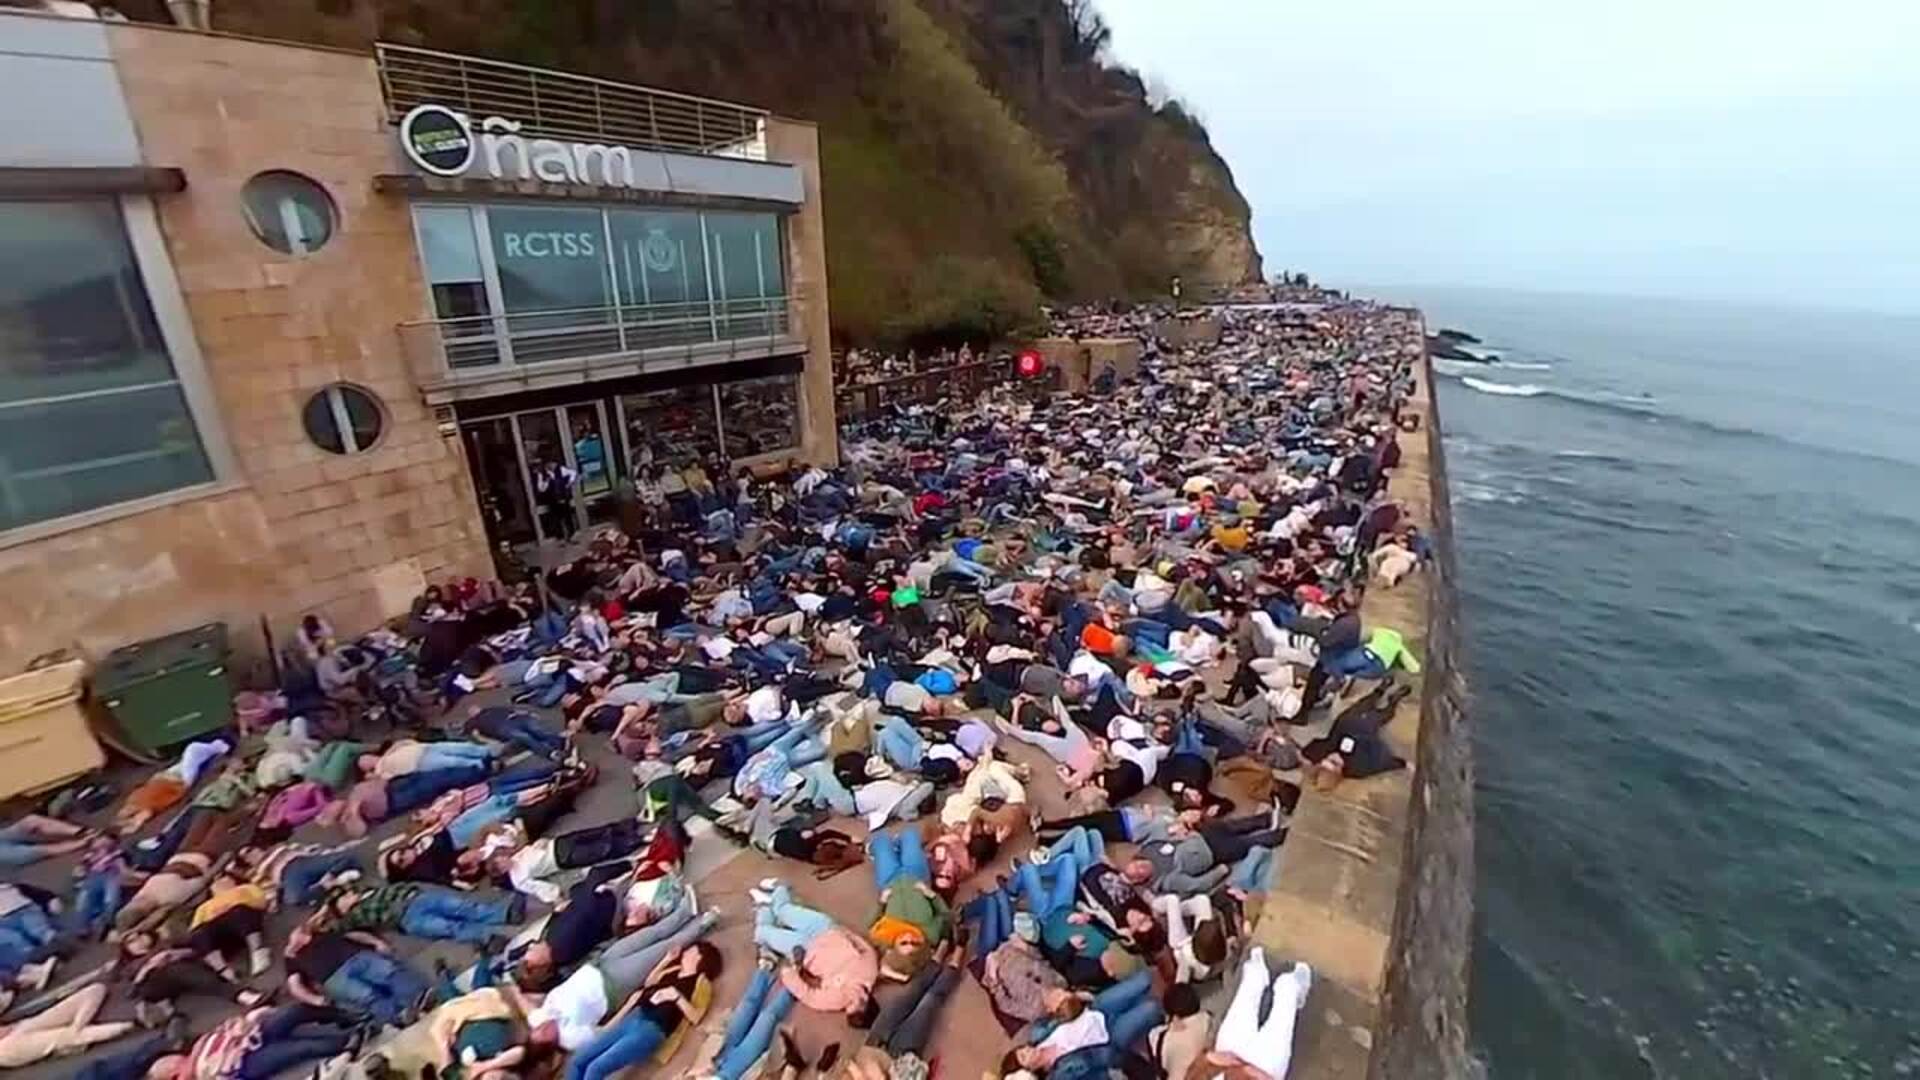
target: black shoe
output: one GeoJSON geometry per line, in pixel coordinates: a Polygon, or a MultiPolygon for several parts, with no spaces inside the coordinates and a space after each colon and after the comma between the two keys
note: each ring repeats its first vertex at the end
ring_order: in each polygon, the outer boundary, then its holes
{"type": "Polygon", "coordinates": [[[839,1058],[840,1054],[840,1044],[836,1042],[827,1046],[821,1053],[816,1066],[816,1070],[823,1075],[830,1071],[839,1058]]]}

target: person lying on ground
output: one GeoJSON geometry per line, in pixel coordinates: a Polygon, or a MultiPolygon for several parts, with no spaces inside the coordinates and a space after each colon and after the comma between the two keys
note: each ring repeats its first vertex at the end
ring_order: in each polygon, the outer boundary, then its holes
{"type": "Polygon", "coordinates": [[[92,1046],[119,1038],[137,1028],[132,1022],[94,1022],[108,995],[108,988],[102,983],[92,983],[65,997],[43,1012],[0,1026],[0,1069],[21,1068],[51,1058],[78,1053],[92,1046]]]}
{"type": "Polygon", "coordinates": [[[39,814],[29,813],[0,828],[0,868],[16,868],[26,866],[52,856],[74,853],[83,849],[94,835],[95,831],[39,814]]]}
{"type": "Polygon", "coordinates": [[[142,932],[130,935],[121,941],[115,965],[116,977],[130,988],[135,1004],[135,1019],[144,1028],[158,1028],[174,1015],[181,1001],[194,997],[234,1002],[249,1008],[263,1004],[271,995],[240,985],[232,970],[218,971],[207,963],[204,953],[187,946],[168,946],[157,933],[142,932]]]}
{"type": "Polygon", "coordinates": [[[1150,823],[1136,838],[1140,846],[1135,856],[1121,868],[1127,879],[1137,885],[1152,887],[1156,892],[1188,895],[1207,892],[1227,879],[1233,867],[1261,849],[1275,848],[1285,839],[1286,831],[1278,825],[1277,812],[1209,822],[1192,827],[1180,821],[1150,823]]]}
{"type": "Polygon", "coordinates": [[[622,902],[630,866],[615,865],[601,868],[550,901],[556,905],[533,940],[521,952],[516,971],[520,985],[530,990],[547,990],[595,950],[615,937],[622,924],[622,902]]]}
{"type": "Polygon", "coordinates": [[[425,742],[404,738],[393,741],[377,752],[362,755],[358,762],[361,772],[368,777],[390,780],[398,776],[461,767],[475,763],[490,767],[496,763],[500,755],[498,747],[476,742],[425,742]]]}
{"type": "Polygon", "coordinates": [[[362,930],[376,933],[389,929],[428,940],[454,940],[482,946],[525,919],[525,897],[515,895],[486,901],[449,888],[408,883],[364,888],[350,886],[330,896],[306,925],[313,932],[362,930]]]}
{"type": "Polygon", "coordinates": [[[880,977],[906,982],[925,965],[929,951],[947,937],[951,917],[946,900],[932,885],[932,875],[917,827],[909,827],[895,837],[879,831],[869,837],[868,846],[879,901],[877,910],[868,921],[868,940],[881,950],[880,977]]]}
{"type": "Polygon", "coordinates": [[[1185,1075],[1186,1080],[1285,1080],[1291,1062],[1296,1021],[1312,987],[1312,969],[1300,962],[1276,976],[1271,973],[1264,950],[1257,945],[1248,950],[1236,991],[1221,1021],[1212,1048],[1195,1060],[1185,1075]]]}
{"type": "Polygon", "coordinates": [[[468,707],[463,727],[468,734],[493,742],[551,759],[564,757],[568,750],[568,740],[564,734],[553,729],[536,714],[522,709],[494,706],[495,707],[468,707]]]}
{"type": "Polygon", "coordinates": [[[613,943],[592,961],[585,963],[543,997],[538,1006],[528,1014],[531,1047],[557,1047],[575,1053],[593,1041],[607,1016],[630,998],[667,959],[698,943],[718,922],[718,912],[709,910],[696,915],[690,903],[670,917],[613,943]]]}
{"type": "Polygon", "coordinates": [[[287,1070],[338,1055],[357,1045],[358,1036],[354,1028],[342,1022],[339,1014],[332,1009],[299,1004],[255,1009],[221,1022],[192,1044],[183,1054],[167,1055],[154,1063],[148,1074],[150,1080],[272,1080],[287,1070]]]}
{"type": "Polygon", "coordinates": [[[1001,1076],[1015,1076],[1023,1072],[1063,1080],[1100,1076],[1117,1067],[1164,1017],[1164,1011],[1153,995],[1152,973],[1142,970],[1091,996],[1061,991],[1050,1005],[1050,1015],[1016,1036],[1017,1044],[1002,1061],[1001,1076]]]}
{"type": "Polygon", "coordinates": [[[687,946],[659,963],[639,988],[629,995],[599,1033],[573,1054],[567,1065],[566,1080],[605,1080],[634,1065],[664,1056],[680,1036],[703,1018],[713,996],[713,981],[721,971],[721,952],[708,943],[700,942],[687,946]]]}
{"type": "Polygon", "coordinates": [[[429,987],[428,979],[391,954],[391,947],[380,937],[364,931],[314,933],[302,925],[290,933],[286,954],[288,994],[296,1001],[317,1007],[333,1006],[351,1015],[369,1017],[383,1025],[403,1026],[421,1008],[429,987]]]}

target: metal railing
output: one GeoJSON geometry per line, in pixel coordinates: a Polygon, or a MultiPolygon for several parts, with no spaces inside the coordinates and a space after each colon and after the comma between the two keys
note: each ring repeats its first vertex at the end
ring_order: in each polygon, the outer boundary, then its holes
{"type": "Polygon", "coordinates": [[[765,160],[765,110],[668,91],[499,61],[379,42],[376,55],[390,122],[397,123],[410,109],[423,104],[438,104],[466,113],[475,124],[493,115],[526,124],[528,135],[684,153],[765,160]]]}
{"type": "Polygon", "coordinates": [[[989,388],[1013,381],[1016,377],[1015,362],[1010,356],[928,370],[871,382],[846,384],[836,388],[836,412],[842,423],[858,423],[873,418],[889,405],[931,404],[943,398],[970,400],[989,388]]]}
{"type": "Polygon", "coordinates": [[[409,321],[398,326],[403,349],[417,381],[427,387],[458,376],[498,373],[543,363],[613,361],[670,348],[704,353],[719,345],[736,352],[743,346],[767,346],[792,335],[793,321],[789,297],[776,297],[592,307],[409,321]]]}

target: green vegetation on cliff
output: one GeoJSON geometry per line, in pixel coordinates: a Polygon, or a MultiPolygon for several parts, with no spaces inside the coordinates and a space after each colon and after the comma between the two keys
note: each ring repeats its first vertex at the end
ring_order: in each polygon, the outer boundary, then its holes
{"type": "MultiPolygon", "coordinates": [[[[1003,335],[1035,326],[1040,302],[1161,293],[1174,273],[1193,283],[1257,280],[1260,265],[1248,229],[1249,210],[1201,125],[1176,103],[1153,104],[1139,77],[1104,60],[1105,30],[1087,0],[216,0],[213,17],[218,30],[359,48],[384,39],[565,69],[751,103],[820,124],[834,329],[841,340],[925,343],[1003,335]]],[[[127,0],[122,7],[135,18],[165,19],[160,0],[127,0]]]]}

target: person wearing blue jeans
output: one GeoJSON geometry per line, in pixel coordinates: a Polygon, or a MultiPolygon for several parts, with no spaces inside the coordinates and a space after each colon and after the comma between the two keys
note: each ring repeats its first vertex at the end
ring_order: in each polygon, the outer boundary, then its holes
{"type": "Polygon", "coordinates": [[[1172,755],[1192,754],[1204,757],[1211,761],[1217,754],[1202,738],[1198,724],[1190,719],[1181,722],[1175,726],[1172,755]]]}
{"type": "Polygon", "coordinates": [[[660,962],[659,969],[634,991],[617,1019],[571,1055],[565,1076],[569,1080],[605,1080],[649,1059],[673,1033],[693,1020],[693,1000],[703,983],[709,988],[720,970],[720,953],[714,946],[703,944],[682,949],[676,955],[660,962]]]}
{"type": "Polygon", "coordinates": [[[1012,897],[1004,886],[981,894],[962,907],[961,912],[963,920],[978,922],[972,937],[975,958],[985,957],[1014,936],[1014,913],[1012,897]]]}
{"type": "Polygon", "coordinates": [[[429,771],[444,768],[453,768],[476,763],[490,766],[497,754],[496,748],[483,744],[471,742],[430,742],[423,745],[414,771],[429,771]]]}
{"type": "Polygon", "coordinates": [[[858,812],[855,796],[845,785],[834,771],[831,762],[820,760],[794,770],[803,783],[794,792],[794,800],[807,802],[842,816],[855,816],[858,812]]]}
{"type": "Polygon", "coordinates": [[[1122,631],[1138,645],[1150,645],[1157,649],[1164,651],[1168,648],[1173,627],[1164,622],[1144,618],[1128,620],[1122,624],[1122,631]]]}
{"type": "MultiPolygon", "coordinates": [[[[21,893],[19,905],[0,917],[0,975],[11,977],[26,965],[40,960],[56,941],[59,933],[46,909],[31,897],[21,893]]],[[[19,887],[8,885],[0,888],[10,892],[19,887]]]]}
{"type": "Polygon", "coordinates": [[[1070,856],[1082,871],[1106,860],[1105,838],[1095,829],[1085,826],[1074,826],[1044,849],[1049,859],[1062,856],[1070,856]]]}
{"type": "Polygon", "coordinates": [[[924,759],[929,743],[911,724],[898,716],[889,716],[875,732],[874,747],[890,765],[897,769],[909,771],[918,770],[924,759]]]}
{"type": "Polygon", "coordinates": [[[453,889],[437,887],[423,887],[420,893],[405,905],[398,918],[398,930],[411,936],[439,940],[456,940],[472,944],[483,944],[503,929],[517,924],[524,915],[524,898],[516,895],[487,900],[472,897],[453,889]]]}
{"type": "Polygon", "coordinates": [[[341,850],[297,857],[287,863],[281,873],[280,894],[283,907],[303,907],[317,902],[321,896],[321,883],[329,876],[350,872],[363,872],[358,857],[353,851],[341,850]]]}
{"type": "Polygon", "coordinates": [[[769,749],[778,750],[786,755],[789,766],[796,769],[823,760],[826,756],[825,744],[816,737],[816,733],[812,725],[798,725],[777,738],[769,745],[769,749]]]}
{"type": "Polygon", "coordinates": [[[295,999],[314,1005],[333,1004],[355,1014],[371,1017],[383,1024],[398,1024],[425,996],[428,980],[385,951],[380,939],[364,933],[314,935],[301,928],[291,934],[287,962],[290,992],[295,999]]]}
{"type": "Polygon", "coordinates": [[[1043,920],[1055,911],[1072,907],[1083,867],[1072,852],[1055,852],[1044,864],[1024,863],[1017,869],[1017,881],[1028,908],[1036,920],[1043,920]]]}
{"type": "Polygon", "coordinates": [[[789,888],[783,882],[770,889],[755,914],[754,942],[790,960],[796,951],[833,927],[833,920],[823,913],[794,902],[789,888]]]}
{"type": "Polygon", "coordinates": [[[13,868],[32,864],[50,856],[72,853],[81,850],[87,843],[86,830],[63,821],[37,814],[28,814],[0,828],[0,867],[13,868]]]}
{"type": "Polygon", "coordinates": [[[719,1080],[738,1080],[769,1048],[780,1025],[791,1011],[796,1000],[791,992],[780,985],[775,971],[764,966],[756,971],[743,999],[734,1012],[725,1033],[715,1065],[715,1073],[719,1080]]]}
{"type": "Polygon", "coordinates": [[[910,825],[896,837],[883,832],[874,832],[869,839],[868,848],[873,867],[876,889],[883,890],[895,885],[896,880],[904,875],[917,882],[931,884],[932,878],[919,827],[910,825]]]}
{"type": "Polygon", "coordinates": [[[535,714],[523,710],[500,707],[470,709],[465,727],[470,734],[519,748],[545,758],[556,758],[564,755],[568,746],[565,735],[551,728],[535,714]]]}
{"type": "Polygon", "coordinates": [[[1266,893],[1272,874],[1276,850],[1271,847],[1254,847],[1231,869],[1228,878],[1229,885],[1249,893],[1266,893]]]}
{"type": "Polygon", "coordinates": [[[485,782],[491,770],[484,764],[471,763],[457,767],[410,773],[385,780],[385,788],[388,818],[395,817],[426,805],[446,792],[485,782]]]}
{"type": "MultiPolygon", "coordinates": [[[[1165,1019],[1164,1011],[1153,995],[1154,970],[1149,966],[1095,994],[1089,1007],[1099,1012],[1104,1018],[1107,1031],[1107,1045],[1124,1052],[1165,1019]]],[[[1056,1019],[1049,1018],[1033,1022],[1018,1038],[1029,1044],[1014,1052],[1023,1067],[1044,1069],[1064,1055],[1048,1047],[1047,1039],[1061,1023],[1056,1019]]]]}

